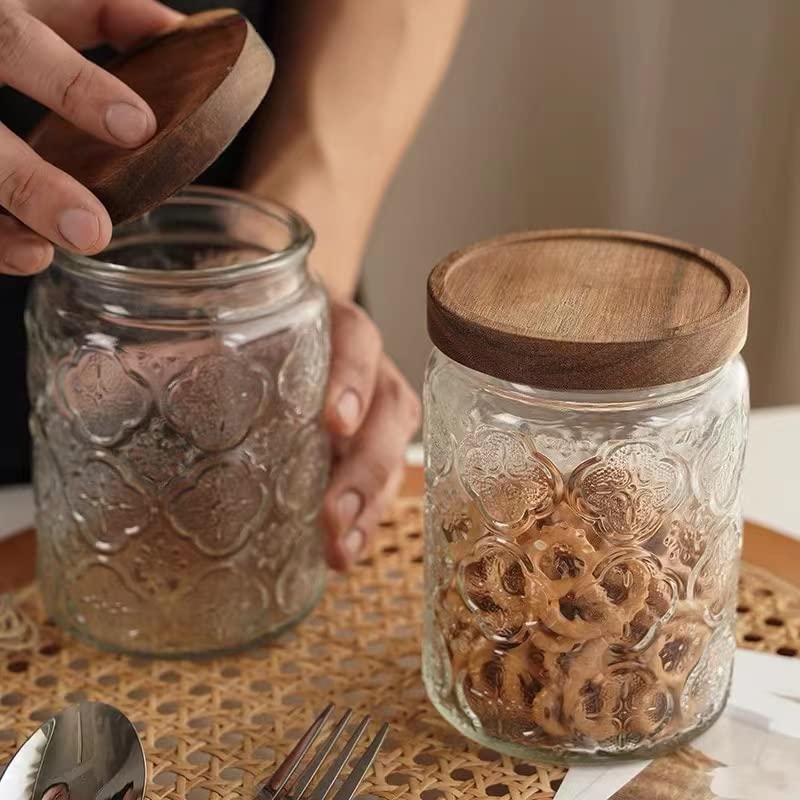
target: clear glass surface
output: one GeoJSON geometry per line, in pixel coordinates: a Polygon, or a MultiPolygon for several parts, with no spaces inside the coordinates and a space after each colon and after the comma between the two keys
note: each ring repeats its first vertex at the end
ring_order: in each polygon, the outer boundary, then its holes
{"type": "Polygon", "coordinates": [[[35,282],[27,314],[40,587],[50,616],[78,636],[110,649],[153,655],[197,655],[236,649],[279,632],[309,611],[322,591],[325,572],[318,515],[328,469],[328,440],[319,421],[329,358],[327,297],[305,269],[313,237],[305,222],[285,208],[221,190],[191,189],[139,220],[116,229],[111,245],[99,258],[89,259],[58,253],[53,267],[35,282]]]}
{"type": "Polygon", "coordinates": [[[702,731],[721,713],[727,697],[735,648],[734,619],[742,525],[740,486],[748,415],[748,380],[741,357],[714,373],[685,383],[641,391],[559,393],[506,383],[463,367],[435,350],[430,360],[425,384],[426,518],[426,603],[423,672],[428,694],[441,713],[463,733],[491,747],[520,757],[560,761],[587,761],[618,757],[646,757],[671,749],[702,731]]]}

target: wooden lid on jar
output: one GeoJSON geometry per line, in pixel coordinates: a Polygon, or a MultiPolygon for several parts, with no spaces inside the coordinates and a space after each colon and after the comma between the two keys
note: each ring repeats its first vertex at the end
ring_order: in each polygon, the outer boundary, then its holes
{"type": "Polygon", "coordinates": [[[195,180],[224,150],[256,110],[267,92],[274,73],[274,58],[251,24],[235,10],[223,9],[192,15],[171,31],[146,42],[105,67],[149,103],[158,121],[158,131],[148,142],[132,150],[101,141],[53,113],[47,115],[29,136],[29,143],[45,159],[74,177],[100,199],[115,224],[141,216],[195,180]]]}
{"type": "Polygon", "coordinates": [[[548,389],[581,390],[635,389],[670,384],[706,374],[725,364],[744,346],[747,330],[749,286],[745,275],[733,264],[713,252],[670,239],[644,234],[601,230],[579,229],[519,233],[485,241],[455,252],[434,268],[428,282],[428,331],[435,346],[458,363],[501,379],[548,389]]]}

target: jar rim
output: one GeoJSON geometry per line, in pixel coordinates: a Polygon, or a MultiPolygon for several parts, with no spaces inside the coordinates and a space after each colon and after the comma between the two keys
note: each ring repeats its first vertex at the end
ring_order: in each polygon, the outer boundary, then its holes
{"type": "Polygon", "coordinates": [[[678,381],[647,387],[616,389],[559,389],[510,381],[479,371],[456,360],[434,345],[431,357],[443,358],[446,363],[457,368],[459,376],[473,387],[515,401],[534,404],[538,406],[551,406],[578,411],[626,411],[644,408],[657,408],[679,403],[711,390],[729,370],[740,364],[746,369],[741,353],[737,354],[724,364],[706,373],[678,381]]]}
{"type": "Polygon", "coordinates": [[[143,284],[165,286],[198,286],[227,284],[258,276],[304,261],[313,246],[315,238],[312,228],[302,215],[278,201],[262,199],[241,191],[212,186],[188,186],[142,217],[115,227],[116,232],[146,220],[163,208],[170,206],[203,206],[223,208],[243,208],[253,210],[285,226],[289,236],[289,244],[280,250],[267,253],[262,257],[235,263],[201,268],[167,270],[155,268],[134,267],[103,258],[103,254],[114,248],[114,233],[108,247],[96,255],[90,256],[72,253],[57,247],[54,263],[74,276],[121,284],[143,284]]]}

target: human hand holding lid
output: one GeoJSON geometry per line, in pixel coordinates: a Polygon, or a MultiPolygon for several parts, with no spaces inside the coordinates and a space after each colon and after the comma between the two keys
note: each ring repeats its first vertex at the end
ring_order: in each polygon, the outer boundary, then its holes
{"type": "Polygon", "coordinates": [[[52,243],[77,253],[95,254],[109,243],[112,225],[142,215],[194,180],[223,151],[262,101],[273,75],[273,57],[248,22],[236,12],[220,10],[185,18],[158,3],[149,1],[66,3],[0,0],[0,50],[0,79],[53,109],[32,133],[27,144],[0,127],[0,205],[16,218],[3,217],[0,227],[0,271],[21,274],[42,270],[52,258],[52,243]],[[102,70],[74,50],[105,43],[124,50],[143,39],[147,40],[102,70]]]}
{"type": "MultiPolygon", "coordinates": [[[[6,83],[44,105],[91,135],[118,148],[135,148],[150,139],[157,129],[156,116],[147,103],[123,82],[83,57],[77,50],[106,42],[122,50],[179,22],[182,16],[153,0],[116,2],[66,0],[57,3],[38,0],[0,0],[0,83],[6,83]]],[[[105,247],[111,235],[111,221],[105,208],[95,195],[62,170],[50,164],[4,126],[0,125],[0,204],[10,215],[0,216],[0,272],[15,274],[33,273],[47,267],[53,256],[53,243],[79,253],[96,253],[105,247]]]]}

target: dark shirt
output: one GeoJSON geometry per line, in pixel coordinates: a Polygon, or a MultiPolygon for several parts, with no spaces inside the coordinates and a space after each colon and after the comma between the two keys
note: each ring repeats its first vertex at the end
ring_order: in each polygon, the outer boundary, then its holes
{"type": "MultiPolygon", "coordinates": [[[[30,480],[30,443],[27,420],[28,400],[25,384],[26,343],[23,321],[23,315],[30,279],[0,275],[0,352],[2,356],[2,389],[0,393],[0,484],[22,482],[30,480]]],[[[282,3],[292,0],[226,0],[222,2],[208,2],[204,0],[177,0],[166,3],[181,12],[192,13],[218,7],[237,8],[248,17],[268,44],[272,44],[282,3]]],[[[0,122],[24,138],[45,111],[41,106],[7,87],[0,87],[0,122]]],[[[201,183],[223,186],[235,186],[241,156],[249,133],[246,127],[215,163],[197,181],[201,183]]],[[[110,53],[102,49],[87,55],[93,60],[102,62],[110,53]]]]}

